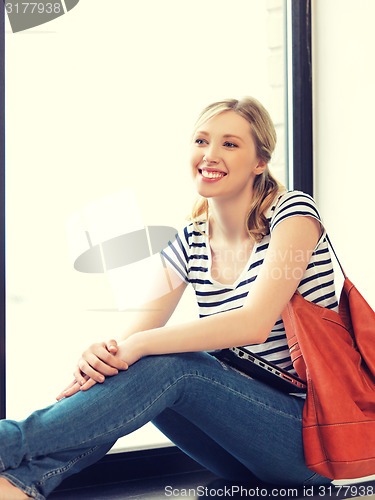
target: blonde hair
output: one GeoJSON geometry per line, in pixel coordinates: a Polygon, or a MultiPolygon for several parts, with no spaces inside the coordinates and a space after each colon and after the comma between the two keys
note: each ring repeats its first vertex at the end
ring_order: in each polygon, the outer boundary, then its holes
{"type": "MultiPolygon", "coordinates": [[[[259,101],[252,97],[247,97],[240,100],[230,99],[216,102],[206,107],[199,116],[194,129],[194,133],[202,124],[221,113],[228,111],[234,111],[244,118],[249,122],[251,131],[255,144],[257,156],[259,159],[264,161],[267,165],[263,173],[258,175],[255,179],[253,187],[253,199],[247,215],[246,226],[250,237],[258,243],[269,231],[269,224],[265,214],[281,187],[277,180],[271,175],[268,165],[276,145],[276,133],[274,125],[268,112],[259,101]]],[[[209,214],[209,205],[207,199],[201,196],[196,200],[189,218],[193,223],[197,230],[201,232],[197,224],[199,221],[208,220],[209,214]]]]}

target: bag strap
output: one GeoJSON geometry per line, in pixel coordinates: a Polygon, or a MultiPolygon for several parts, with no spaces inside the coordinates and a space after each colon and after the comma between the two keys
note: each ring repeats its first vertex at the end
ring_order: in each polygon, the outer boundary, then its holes
{"type": "Polygon", "coordinates": [[[343,269],[342,265],[341,264],[333,247],[329,237],[327,233],[326,232],[326,236],[329,246],[330,246],[337,261],[345,279],[347,279],[347,276],[343,269]]]}

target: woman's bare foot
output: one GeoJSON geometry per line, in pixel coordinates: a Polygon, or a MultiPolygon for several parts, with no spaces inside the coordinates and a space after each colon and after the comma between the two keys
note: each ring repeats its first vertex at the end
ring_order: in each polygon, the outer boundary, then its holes
{"type": "Polygon", "coordinates": [[[26,500],[30,498],[31,498],[21,491],[21,490],[14,486],[8,481],[4,478],[0,478],[0,500],[26,500]]]}

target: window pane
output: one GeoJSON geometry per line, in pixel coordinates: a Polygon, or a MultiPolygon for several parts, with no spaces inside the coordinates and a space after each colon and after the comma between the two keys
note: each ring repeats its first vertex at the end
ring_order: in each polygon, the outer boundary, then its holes
{"type": "MultiPolygon", "coordinates": [[[[66,224],[71,214],[97,200],[130,188],[135,194],[144,224],[182,227],[195,197],[188,166],[189,140],[195,118],[202,108],[213,101],[229,97],[256,96],[269,110],[277,126],[278,144],[270,169],[282,183],[287,184],[285,136],[285,94],[284,1],[208,0],[203,1],[147,0],[135,2],[90,0],[83,2],[55,20],[14,34],[8,22],[6,37],[7,294],[7,417],[20,419],[34,409],[51,403],[59,391],[69,384],[78,355],[92,342],[118,336],[135,310],[119,311],[107,275],[77,272],[73,267],[69,252],[66,224]]],[[[149,426],[122,441],[120,445],[128,448],[151,447],[167,442],[155,429],[149,426]]],[[[192,294],[186,293],[171,323],[198,317],[192,294]]]]}

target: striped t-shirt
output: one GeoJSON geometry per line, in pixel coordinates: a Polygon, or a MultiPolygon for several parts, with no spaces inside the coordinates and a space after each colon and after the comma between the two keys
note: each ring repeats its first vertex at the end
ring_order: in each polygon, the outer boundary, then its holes
{"type": "MultiPolygon", "coordinates": [[[[201,234],[191,223],[178,233],[174,242],[169,242],[168,246],[162,253],[168,265],[187,283],[191,284],[194,288],[199,310],[200,317],[221,313],[242,307],[248,293],[260,270],[265,257],[274,228],[286,218],[294,216],[310,216],[322,222],[315,202],[312,197],[299,191],[290,191],[277,196],[266,214],[270,224],[270,231],[259,243],[255,243],[251,256],[240,276],[232,285],[222,284],[214,280],[211,275],[211,251],[207,235],[209,231],[208,222],[199,222],[199,229],[206,234],[201,234]]],[[[338,305],[335,293],[333,268],[324,229],[298,287],[298,291],[307,300],[337,311],[338,305]]],[[[294,373],[288,348],[283,322],[280,315],[265,343],[245,346],[252,351],[282,368],[294,373]]]]}

